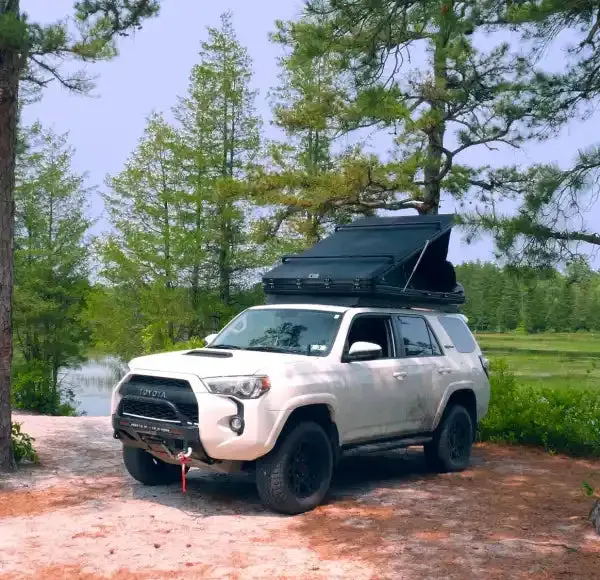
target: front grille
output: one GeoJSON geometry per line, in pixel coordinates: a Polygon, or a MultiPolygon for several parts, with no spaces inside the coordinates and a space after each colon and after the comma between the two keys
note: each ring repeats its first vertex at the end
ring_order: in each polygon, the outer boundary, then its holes
{"type": "Polygon", "coordinates": [[[161,402],[147,401],[141,401],[129,399],[124,399],[122,403],[121,413],[124,415],[133,415],[139,417],[144,417],[149,419],[178,422],[177,416],[172,407],[167,404],[161,402]]]}
{"type": "Polygon", "coordinates": [[[183,404],[177,404],[178,409],[185,417],[188,421],[194,423],[198,423],[199,417],[198,405],[195,403],[189,403],[183,404]]]}
{"type": "Polygon", "coordinates": [[[190,383],[185,380],[169,378],[141,375],[132,375],[126,383],[132,387],[140,387],[151,388],[151,387],[163,389],[168,388],[191,390],[190,383]]]}
{"type": "Polygon", "coordinates": [[[120,392],[123,397],[120,412],[121,414],[138,416],[161,421],[180,422],[184,425],[188,423],[198,423],[198,406],[196,397],[188,381],[179,379],[141,375],[132,375],[127,382],[121,386],[120,392]]]}

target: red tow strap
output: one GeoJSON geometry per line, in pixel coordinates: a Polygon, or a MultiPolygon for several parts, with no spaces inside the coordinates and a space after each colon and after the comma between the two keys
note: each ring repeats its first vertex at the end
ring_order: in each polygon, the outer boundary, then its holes
{"type": "Polygon", "coordinates": [[[181,463],[182,485],[182,492],[185,493],[187,492],[186,475],[186,466],[191,463],[191,458],[190,458],[192,450],[188,447],[188,452],[184,454],[183,452],[179,453],[177,457],[181,463]]]}

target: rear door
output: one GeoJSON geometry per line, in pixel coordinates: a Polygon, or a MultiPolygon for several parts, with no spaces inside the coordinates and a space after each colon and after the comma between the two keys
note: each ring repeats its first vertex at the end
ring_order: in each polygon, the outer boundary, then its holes
{"type": "Polygon", "coordinates": [[[457,314],[439,314],[436,319],[439,326],[439,337],[443,341],[448,367],[452,367],[451,380],[449,385],[453,389],[463,388],[472,389],[475,393],[477,401],[477,407],[478,419],[487,412],[489,397],[489,384],[487,362],[462,316],[457,314]]]}
{"type": "Polygon", "coordinates": [[[398,425],[399,432],[414,434],[428,432],[432,429],[440,398],[445,389],[443,385],[451,371],[447,364],[438,340],[425,317],[411,314],[398,314],[393,317],[394,327],[401,350],[398,368],[404,375],[399,387],[403,390],[401,400],[404,407],[398,416],[402,423],[398,425]]]}

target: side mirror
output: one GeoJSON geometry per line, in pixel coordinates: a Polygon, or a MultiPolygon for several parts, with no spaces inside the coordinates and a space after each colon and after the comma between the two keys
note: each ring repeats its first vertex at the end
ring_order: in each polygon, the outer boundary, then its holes
{"type": "Polygon", "coordinates": [[[214,333],[205,337],[205,341],[207,346],[210,345],[218,335],[218,333],[214,333]]]}
{"type": "Polygon", "coordinates": [[[374,343],[366,342],[357,342],[352,344],[349,350],[347,358],[348,361],[361,361],[372,360],[380,358],[383,352],[382,347],[374,343]]]}

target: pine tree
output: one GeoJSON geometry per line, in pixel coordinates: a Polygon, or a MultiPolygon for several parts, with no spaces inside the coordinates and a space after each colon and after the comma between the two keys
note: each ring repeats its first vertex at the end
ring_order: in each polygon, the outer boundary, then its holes
{"type": "Polygon", "coordinates": [[[497,306],[497,330],[504,332],[509,332],[517,329],[520,321],[521,309],[521,296],[518,278],[505,270],[499,270],[496,283],[499,290],[499,300],[497,306]]]}
{"type": "MultiPolygon", "coordinates": [[[[591,211],[597,198],[600,173],[600,143],[586,148],[560,152],[560,164],[539,164],[529,167],[518,166],[492,171],[479,185],[486,204],[481,211],[468,216],[466,220],[473,231],[482,230],[493,235],[500,253],[516,264],[552,266],[571,260],[574,255],[586,255],[600,247],[600,230],[591,211]],[[499,211],[504,200],[510,200],[510,212],[499,211]],[[563,166],[565,157],[574,159],[570,167],[563,166]]],[[[587,1],[544,0],[503,3],[508,9],[506,16],[513,29],[524,29],[531,54],[541,56],[557,49],[566,56],[563,65],[556,70],[555,63],[542,58],[536,59],[534,73],[530,81],[530,108],[537,119],[535,136],[545,140],[555,135],[574,119],[586,120],[597,110],[600,99],[600,28],[597,2],[587,1]]]]}
{"type": "MultiPolygon", "coordinates": [[[[184,327],[186,321],[181,290],[182,258],[186,241],[181,225],[178,210],[183,198],[179,164],[176,156],[175,133],[159,114],[153,114],[149,119],[143,138],[122,172],[108,181],[112,191],[105,196],[106,204],[115,233],[108,235],[102,244],[101,251],[103,262],[102,276],[114,286],[130,292],[134,289],[137,294],[144,321],[143,335],[148,348],[163,348],[173,343],[184,327]]],[[[110,319],[110,325],[120,322],[110,319]]]]}
{"type": "Polygon", "coordinates": [[[221,28],[208,28],[208,39],[202,43],[199,62],[192,70],[188,93],[179,103],[175,110],[175,115],[180,124],[179,157],[184,170],[188,195],[185,208],[189,239],[189,248],[193,246],[191,258],[191,284],[195,308],[199,307],[198,295],[201,287],[216,278],[218,282],[218,296],[226,310],[231,306],[236,287],[243,285],[245,272],[256,264],[255,250],[249,245],[249,226],[245,214],[248,208],[246,180],[258,157],[260,144],[260,121],[255,112],[256,91],[251,88],[252,64],[246,49],[237,41],[230,13],[221,16],[221,28]]]}
{"type": "Polygon", "coordinates": [[[339,74],[348,79],[347,104],[336,116],[336,125],[341,134],[353,133],[362,129],[393,131],[395,147],[392,161],[385,163],[366,157],[358,160],[345,172],[353,183],[355,208],[415,209],[421,213],[437,213],[442,192],[461,199],[485,172],[486,168],[458,164],[479,146],[491,148],[500,143],[516,145],[521,142],[520,121],[533,122],[533,114],[526,96],[529,67],[525,59],[503,41],[485,53],[473,43],[473,32],[490,32],[504,24],[503,5],[495,2],[455,2],[451,0],[411,0],[400,3],[395,0],[315,0],[308,2],[305,18],[291,25],[287,40],[298,56],[307,60],[328,55],[336,61],[339,74]],[[426,55],[424,66],[408,69],[412,51],[426,55]]]}
{"type": "Polygon", "coordinates": [[[17,159],[15,250],[15,284],[14,321],[17,364],[15,369],[16,383],[13,396],[18,406],[48,413],[57,413],[61,401],[58,374],[60,368],[81,362],[85,358],[88,335],[82,316],[89,290],[89,253],[86,233],[91,224],[85,213],[87,206],[86,199],[90,192],[84,187],[84,177],[73,172],[72,165],[73,151],[68,145],[66,135],[56,135],[36,124],[26,131],[27,148],[17,159]]]}
{"type": "MultiPolygon", "coordinates": [[[[260,239],[269,245],[270,255],[274,258],[277,253],[289,253],[315,244],[337,224],[350,221],[354,212],[346,206],[343,194],[336,185],[343,170],[344,155],[334,154],[333,145],[336,131],[331,119],[342,109],[345,89],[339,78],[335,61],[330,55],[321,55],[308,61],[288,50],[285,56],[279,59],[279,85],[270,92],[273,104],[274,124],[285,131],[285,142],[270,144],[270,163],[255,185],[259,192],[258,199],[271,208],[271,215],[261,222],[260,239]]],[[[274,42],[285,47],[289,33],[289,25],[278,22],[279,32],[273,36],[274,42]]]]}
{"type": "Polygon", "coordinates": [[[83,63],[110,59],[116,55],[115,38],[141,26],[142,21],[158,12],[158,0],[80,0],[74,4],[74,21],[66,18],[55,24],[32,23],[21,10],[19,0],[0,0],[0,471],[13,467],[11,436],[10,382],[13,350],[12,322],[14,210],[15,169],[17,145],[17,125],[20,83],[25,94],[32,88],[43,89],[53,80],[60,82],[66,89],[77,92],[86,92],[91,86],[90,80],[79,71],[69,73],[61,70],[61,64],[69,58],[83,63]]]}

